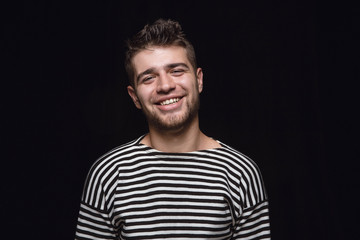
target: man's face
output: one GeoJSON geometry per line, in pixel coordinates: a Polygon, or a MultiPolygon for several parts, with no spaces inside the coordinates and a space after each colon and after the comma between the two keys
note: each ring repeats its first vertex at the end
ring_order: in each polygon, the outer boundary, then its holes
{"type": "Polygon", "coordinates": [[[140,52],[135,55],[132,62],[135,70],[134,88],[129,85],[128,91],[134,102],[137,108],[142,109],[147,119],[150,128],[154,127],[161,130],[175,130],[180,128],[197,120],[199,104],[199,94],[202,90],[202,71],[199,67],[195,72],[187,57],[185,49],[177,46],[165,47],[158,47],[154,46],[140,52]]]}

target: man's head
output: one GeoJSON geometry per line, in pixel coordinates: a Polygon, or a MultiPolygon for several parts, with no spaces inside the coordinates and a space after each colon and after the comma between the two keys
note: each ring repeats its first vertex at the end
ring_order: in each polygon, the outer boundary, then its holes
{"type": "Polygon", "coordinates": [[[154,24],[145,26],[129,43],[129,49],[126,56],[126,65],[130,80],[130,85],[127,89],[129,94],[137,108],[142,110],[147,119],[150,129],[165,130],[178,130],[197,125],[198,121],[199,95],[203,87],[203,74],[201,68],[196,68],[195,54],[192,45],[185,39],[180,26],[177,22],[171,21],[158,20],[154,24]]]}
{"type": "Polygon", "coordinates": [[[134,83],[135,75],[133,60],[134,56],[141,51],[147,49],[151,47],[165,47],[176,46],[183,47],[186,51],[187,57],[192,66],[194,70],[197,69],[196,57],[194,49],[191,43],[186,39],[181,27],[179,23],[171,20],[166,20],[160,19],[151,24],[146,26],[131,39],[127,43],[128,48],[126,53],[125,62],[125,68],[127,72],[129,79],[130,85],[135,88],[135,81],[134,83]]]}

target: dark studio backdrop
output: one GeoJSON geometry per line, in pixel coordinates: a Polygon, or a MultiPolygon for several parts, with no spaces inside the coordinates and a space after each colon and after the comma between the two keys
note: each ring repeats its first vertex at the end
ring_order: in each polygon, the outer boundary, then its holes
{"type": "Polygon", "coordinates": [[[359,188],[357,177],[358,139],[355,132],[357,107],[357,89],[355,81],[359,80],[359,59],[357,50],[359,11],[352,5],[315,1],[222,1],[198,3],[191,1],[172,2],[168,1],[71,1],[27,1],[4,5],[4,69],[2,110],[4,150],[1,191],[1,206],[2,224],[10,239],[73,239],[83,185],[89,168],[98,157],[112,148],[136,138],[147,131],[146,123],[142,115],[133,105],[126,92],[127,80],[123,65],[125,39],[159,17],[178,20],[197,51],[198,62],[204,72],[204,90],[201,96],[200,125],[205,133],[230,145],[254,159],[261,169],[269,197],[273,239],[354,239],[357,232],[358,197],[356,193],[359,188]]]}

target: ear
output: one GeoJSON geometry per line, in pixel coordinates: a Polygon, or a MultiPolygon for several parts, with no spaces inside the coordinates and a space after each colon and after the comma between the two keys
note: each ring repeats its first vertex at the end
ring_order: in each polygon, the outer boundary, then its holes
{"type": "Polygon", "coordinates": [[[201,93],[203,89],[203,73],[201,68],[198,68],[196,74],[198,87],[199,93],[201,93]]]}
{"type": "Polygon", "coordinates": [[[127,87],[128,93],[132,99],[135,105],[138,109],[141,109],[141,105],[139,101],[135,91],[133,87],[131,86],[129,86],[127,87]]]}

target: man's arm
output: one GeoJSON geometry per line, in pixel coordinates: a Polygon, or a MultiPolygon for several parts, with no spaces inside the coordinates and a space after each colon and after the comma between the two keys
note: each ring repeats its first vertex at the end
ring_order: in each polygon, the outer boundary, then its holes
{"type": "Polygon", "coordinates": [[[236,222],[234,226],[232,239],[252,240],[255,239],[270,239],[270,227],[269,208],[268,199],[263,180],[262,175],[259,168],[255,162],[244,154],[234,151],[239,160],[239,197],[238,195],[239,203],[238,214],[236,217],[236,222]]]}
{"type": "Polygon", "coordinates": [[[117,174],[116,168],[103,161],[97,161],[92,167],[86,180],[82,196],[75,237],[76,240],[93,240],[114,239],[118,239],[118,230],[116,226],[118,225],[113,215],[113,211],[111,210],[113,207],[112,192],[114,188],[113,184],[114,184],[117,174]]]}
{"type": "Polygon", "coordinates": [[[263,200],[265,201],[260,202],[253,206],[244,209],[242,214],[238,220],[237,223],[234,234],[232,239],[243,239],[241,240],[248,239],[270,239],[270,224],[269,215],[268,200],[263,200]]]}
{"type": "Polygon", "coordinates": [[[109,213],[100,209],[97,209],[92,206],[82,202],[80,208],[75,238],[77,240],[88,240],[117,239],[117,230],[113,227],[109,213]]]}

